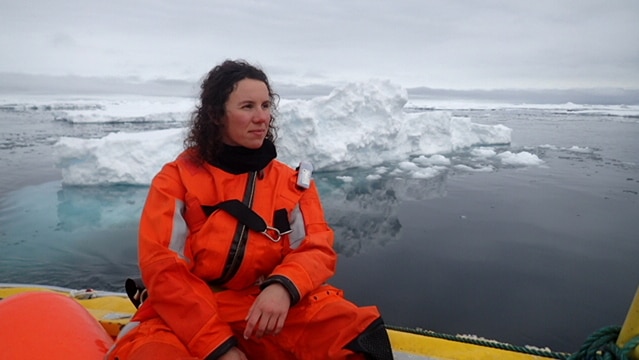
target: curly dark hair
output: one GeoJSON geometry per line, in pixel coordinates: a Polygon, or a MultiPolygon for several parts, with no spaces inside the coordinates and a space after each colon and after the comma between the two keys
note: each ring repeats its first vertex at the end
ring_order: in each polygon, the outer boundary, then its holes
{"type": "Polygon", "coordinates": [[[235,89],[238,82],[247,78],[264,82],[268,90],[271,103],[271,117],[266,138],[274,143],[277,136],[274,124],[279,97],[272,89],[265,73],[260,69],[242,60],[226,60],[221,64],[214,67],[207,75],[202,82],[201,87],[200,102],[191,116],[190,130],[184,142],[185,148],[195,150],[201,160],[211,163],[215,161],[222,146],[223,123],[222,119],[225,114],[225,105],[231,93],[235,89]]]}

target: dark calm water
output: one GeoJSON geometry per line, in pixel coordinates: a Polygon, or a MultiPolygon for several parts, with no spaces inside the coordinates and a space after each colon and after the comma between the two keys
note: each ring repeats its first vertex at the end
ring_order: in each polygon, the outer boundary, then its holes
{"type": "MultiPolygon", "coordinates": [[[[639,123],[634,119],[559,114],[530,110],[457,112],[461,116],[471,116],[474,122],[505,125],[513,129],[512,151],[530,150],[546,162],[542,167],[511,168],[503,166],[490,173],[469,173],[452,169],[432,179],[399,179],[389,176],[373,181],[365,181],[368,169],[316,174],[328,218],[336,232],[340,262],[332,283],[344,289],[348,298],[362,305],[377,304],[389,324],[423,328],[441,332],[474,334],[522,345],[548,346],[558,351],[575,351],[592,331],[607,325],[621,325],[639,281],[639,123]],[[345,183],[335,178],[341,175],[353,176],[353,182],[345,183]]],[[[0,282],[40,283],[62,286],[122,291],[124,277],[137,274],[136,255],[137,220],[147,190],[143,187],[61,187],[59,170],[54,167],[50,147],[60,135],[91,137],[107,134],[115,125],[69,125],[36,115],[0,112],[0,282]]],[[[460,164],[470,161],[466,152],[448,156],[460,164]]]]}

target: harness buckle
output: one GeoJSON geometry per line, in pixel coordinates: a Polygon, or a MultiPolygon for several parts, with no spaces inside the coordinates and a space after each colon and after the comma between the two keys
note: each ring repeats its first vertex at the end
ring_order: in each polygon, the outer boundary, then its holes
{"type": "Polygon", "coordinates": [[[260,233],[264,235],[272,241],[276,243],[280,241],[282,237],[283,236],[288,234],[292,232],[290,229],[286,231],[281,231],[277,228],[266,225],[266,229],[260,233]],[[275,234],[276,235],[275,237],[270,234],[269,231],[275,234]]]}
{"type": "Polygon", "coordinates": [[[276,243],[280,241],[282,236],[282,234],[279,229],[267,225],[265,230],[261,233],[263,234],[272,241],[276,243]],[[268,232],[270,231],[276,235],[276,237],[270,236],[272,235],[268,232]]]}

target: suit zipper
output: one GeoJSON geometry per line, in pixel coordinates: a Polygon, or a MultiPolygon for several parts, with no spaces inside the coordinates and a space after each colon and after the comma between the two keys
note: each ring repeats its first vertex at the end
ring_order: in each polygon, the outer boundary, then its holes
{"type": "MultiPolygon", "coordinates": [[[[229,281],[238,271],[244,257],[249,230],[246,226],[239,222],[238,222],[231,247],[227,259],[222,276],[209,283],[213,285],[221,285],[229,281]]],[[[244,204],[251,208],[253,203],[257,176],[257,172],[251,172],[249,174],[243,200],[244,204]]]]}

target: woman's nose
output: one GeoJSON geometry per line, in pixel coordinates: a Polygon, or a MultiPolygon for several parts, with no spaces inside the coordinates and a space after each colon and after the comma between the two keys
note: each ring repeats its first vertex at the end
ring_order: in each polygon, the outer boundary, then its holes
{"type": "Polygon", "coordinates": [[[270,121],[271,116],[270,109],[258,109],[255,118],[254,116],[254,121],[259,122],[266,122],[270,121]]]}

